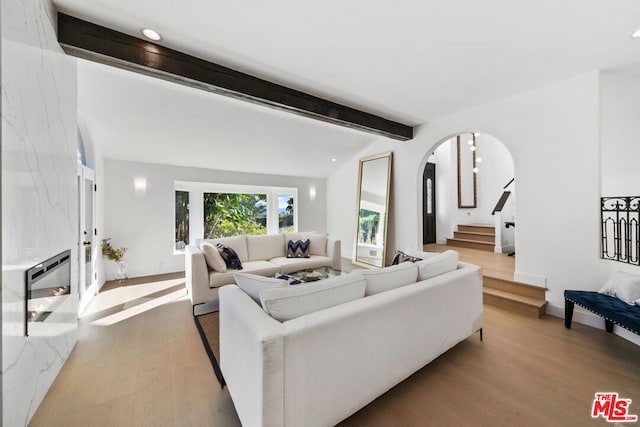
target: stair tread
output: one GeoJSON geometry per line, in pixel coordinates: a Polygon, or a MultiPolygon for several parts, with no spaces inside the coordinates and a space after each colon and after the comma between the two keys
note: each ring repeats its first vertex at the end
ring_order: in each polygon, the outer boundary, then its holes
{"type": "Polygon", "coordinates": [[[483,293],[510,300],[519,302],[523,304],[540,308],[547,304],[547,300],[541,300],[516,294],[491,288],[484,288],[483,293]]]}
{"type": "Polygon", "coordinates": [[[478,243],[480,244],[493,246],[494,244],[494,242],[486,242],[477,240],[467,239],[454,238],[450,238],[447,240],[454,241],[463,242],[478,243]]]}
{"type": "Polygon", "coordinates": [[[474,231],[457,231],[454,233],[465,234],[475,235],[484,236],[490,236],[495,237],[495,233],[478,232],[474,231]]]}

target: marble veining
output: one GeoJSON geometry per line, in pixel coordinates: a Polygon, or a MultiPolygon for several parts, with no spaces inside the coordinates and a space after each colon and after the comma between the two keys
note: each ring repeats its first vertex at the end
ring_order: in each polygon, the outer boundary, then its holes
{"type": "Polygon", "coordinates": [[[2,389],[3,401],[2,424],[9,426],[26,426],[73,348],[77,340],[78,212],[78,195],[76,171],[77,125],[77,84],[75,59],[66,56],[57,42],[53,22],[55,14],[50,0],[2,0],[1,28],[2,34],[2,216],[3,261],[2,306],[2,389]],[[25,270],[67,249],[71,249],[71,278],[72,294],[64,303],[64,314],[38,326],[29,337],[24,336],[25,320],[25,270]]]}

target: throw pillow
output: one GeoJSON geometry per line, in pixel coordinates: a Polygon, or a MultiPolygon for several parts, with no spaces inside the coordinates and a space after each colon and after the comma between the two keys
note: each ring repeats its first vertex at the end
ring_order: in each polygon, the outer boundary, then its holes
{"type": "Polygon", "coordinates": [[[241,270],[243,269],[241,262],[236,252],[231,248],[222,244],[223,243],[217,243],[216,246],[227,267],[227,268],[241,270]]]}
{"type": "Polygon", "coordinates": [[[418,269],[418,280],[422,281],[457,269],[458,261],[458,252],[451,250],[444,251],[445,252],[424,260],[416,262],[418,269]]]}
{"type": "Polygon", "coordinates": [[[402,251],[396,250],[395,253],[394,257],[392,261],[392,265],[397,265],[404,262],[410,262],[414,263],[418,261],[422,260],[422,258],[411,256],[402,251]]]}
{"type": "Polygon", "coordinates": [[[265,289],[269,289],[285,287],[288,285],[286,280],[284,280],[245,273],[234,273],[234,278],[238,287],[250,296],[258,304],[260,304],[260,292],[265,289]]]}
{"type": "Polygon", "coordinates": [[[408,262],[393,266],[377,269],[364,270],[358,272],[366,279],[366,287],[365,296],[373,295],[379,293],[407,285],[412,283],[416,283],[418,275],[418,268],[413,262],[408,262]]]}
{"type": "Polygon", "coordinates": [[[305,239],[303,240],[289,240],[287,243],[287,258],[308,258],[310,257],[309,253],[310,239],[305,239]]]}
{"type": "Polygon", "coordinates": [[[281,288],[265,289],[260,292],[260,298],[264,311],[275,319],[282,322],[324,309],[364,297],[366,285],[365,279],[358,272],[346,275],[320,281],[281,288]]]}
{"type": "Polygon", "coordinates": [[[619,271],[613,275],[613,277],[606,282],[604,286],[600,289],[599,293],[615,297],[630,305],[635,305],[640,298],[640,276],[619,271]]]}
{"type": "Polygon", "coordinates": [[[203,254],[205,258],[206,263],[209,267],[215,271],[222,272],[227,272],[227,266],[218,249],[213,244],[206,242],[202,242],[200,247],[203,254]]]}

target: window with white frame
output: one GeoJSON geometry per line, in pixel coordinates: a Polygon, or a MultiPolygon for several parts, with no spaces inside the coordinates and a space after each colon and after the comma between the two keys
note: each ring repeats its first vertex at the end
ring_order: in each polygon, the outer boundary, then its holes
{"type": "Polygon", "coordinates": [[[245,234],[260,234],[297,231],[297,189],[293,188],[188,182],[176,181],[174,187],[176,204],[175,219],[175,250],[180,253],[189,242],[194,242],[198,238],[214,238],[245,234]]]}

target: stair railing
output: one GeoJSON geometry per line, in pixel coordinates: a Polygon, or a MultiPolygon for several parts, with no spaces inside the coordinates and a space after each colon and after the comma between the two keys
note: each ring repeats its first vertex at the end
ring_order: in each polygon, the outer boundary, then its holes
{"type": "MultiPolygon", "coordinates": [[[[505,204],[511,193],[510,191],[505,191],[503,191],[503,193],[498,201],[491,214],[492,215],[493,215],[497,212],[501,212],[504,207],[505,204]]],[[[507,190],[506,189],[511,183],[513,183],[515,178],[512,178],[503,188],[503,190],[507,190]]]]}
{"type": "Polygon", "coordinates": [[[602,240],[601,259],[612,260],[636,265],[640,265],[640,196],[626,196],[624,197],[605,197],[601,198],[601,224],[602,240]]]}

